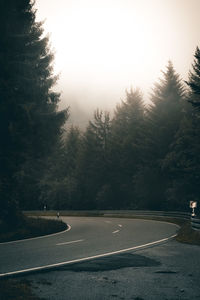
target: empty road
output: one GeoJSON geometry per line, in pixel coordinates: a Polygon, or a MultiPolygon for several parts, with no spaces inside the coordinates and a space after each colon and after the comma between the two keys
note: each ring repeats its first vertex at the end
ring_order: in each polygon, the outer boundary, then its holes
{"type": "Polygon", "coordinates": [[[136,249],[145,246],[149,246],[153,244],[164,240],[170,238],[176,234],[177,228],[176,224],[148,220],[113,218],[83,217],[62,217],[63,221],[70,225],[68,231],[44,237],[14,242],[4,243],[0,244],[0,277],[14,274],[40,270],[44,268],[50,268],[70,263],[104,256],[136,249]]]}

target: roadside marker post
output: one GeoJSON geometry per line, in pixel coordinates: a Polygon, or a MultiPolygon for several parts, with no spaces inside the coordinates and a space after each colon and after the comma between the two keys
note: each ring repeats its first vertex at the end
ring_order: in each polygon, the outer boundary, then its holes
{"type": "Polygon", "coordinates": [[[195,209],[197,206],[197,202],[195,201],[190,201],[190,208],[192,208],[192,217],[196,216],[195,215],[195,209]]]}

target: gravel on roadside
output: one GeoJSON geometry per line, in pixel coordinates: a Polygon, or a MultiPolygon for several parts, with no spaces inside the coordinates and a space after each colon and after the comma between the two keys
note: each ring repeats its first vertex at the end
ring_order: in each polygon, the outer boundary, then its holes
{"type": "Polygon", "coordinates": [[[51,300],[108,300],[112,299],[153,300],[200,300],[200,247],[186,244],[182,244],[173,240],[166,243],[142,250],[120,254],[66,266],[59,269],[41,273],[29,275],[20,279],[25,279],[31,282],[32,292],[40,298],[51,300]]]}

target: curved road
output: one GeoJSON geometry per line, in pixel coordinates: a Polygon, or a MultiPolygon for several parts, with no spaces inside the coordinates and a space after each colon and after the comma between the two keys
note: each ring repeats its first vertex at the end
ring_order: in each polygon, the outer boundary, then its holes
{"type": "Polygon", "coordinates": [[[0,277],[15,274],[50,268],[84,260],[132,250],[156,244],[175,236],[177,229],[177,225],[168,223],[155,221],[134,219],[82,217],[62,217],[62,220],[70,225],[70,230],[49,236],[38,238],[0,244],[0,277]]]}

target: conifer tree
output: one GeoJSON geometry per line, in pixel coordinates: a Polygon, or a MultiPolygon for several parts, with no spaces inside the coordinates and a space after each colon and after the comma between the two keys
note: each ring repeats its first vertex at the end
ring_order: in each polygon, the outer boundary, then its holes
{"type": "Polygon", "coordinates": [[[186,82],[189,87],[190,91],[189,96],[189,102],[192,103],[193,106],[199,109],[200,109],[200,51],[199,47],[197,47],[195,53],[194,58],[195,56],[194,62],[192,66],[193,72],[191,70],[189,73],[189,80],[187,81],[186,82]]]}
{"type": "Polygon", "coordinates": [[[79,187],[77,178],[79,153],[81,150],[81,133],[78,127],[71,126],[67,131],[62,147],[55,152],[53,156],[50,160],[48,165],[48,169],[45,173],[45,175],[40,182],[41,190],[41,198],[42,202],[46,204],[51,209],[74,209],[78,208],[80,195],[79,192],[79,187]]]}
{"type": "Polygon", "coordinates": [[[83,207],[88,208],[96,208],[97,206],[96,200],[97,194],[101,192],[102,187],[107,183],[108,177],[108,160],[107,162],[109,148],[110,128],[110,117],[108,112],[104,112],[97,109],[94,113],[94,117],[92,121],[90,121],[88,126],[83,136],[83,140],[81,150],[79,162],[79,170],[78,177],[83,190],[81,191],[82,197],[82,203],[83,207]]]}
{"type": "Polygon", "coordinates": [[[179,128],[182,116],[183,106],[182,104],[184,95],[184,88],[178,75],[175,71],[171,62],[169,62],[167,66],[167,70],[163,73],[163,77],[160,82],[155,84],[151,98],[152,103],[147,111],[146,124],[146,151],[144,156],[143,168],[140,169],[135,179],[135,186],[137,194],[140,199],[140,203],[147,208],[158,209],[166,206],[166,197],[165,193],[168,185],[168,178],[169,174],[166,174],[163,170],[163,164],[166,156],[170,150],[171,146],[175,140],[175,136],[179,128]]]}
{"type": "Polygon", "coordinates": [[[134,191],[133,184],[133,178],[138,169],[141,159],[142,149],[144,141],[144,127],[145,109],[141,92],[139,89],[131,90],[126,92],[126,99],[117,106],[115,112],[112,122],[111,131],[111,153],[110,157],[111,165],[111,174],[110,179],[113,191],[115,191],[113,202],[113,207],[119,208],[126,207],[135,207],[133,191],[134,191]]]}
{"type": "Polygon", "coordinates": [[[48,37],[43,36],[42,24],[35,21],[36,12],[34,9],[34,2],[27,0],[2,0],[0,3],[0,34],[1,38],[0,49],[0,134],[1,138],[0,157],[0,181],[1,199],[0,210],[2,219],[14,220],[17,203],[21,198],[19,193],[23,186],[24,179],[29,169],[38,168],[43,159],[50,154],[52,147],[58,140],[62,132],[61,128],[66,118],[67,111],[57,111],[57,104],[61,95],[51,90],[56,81],[52,67],[53,56],[50,50],[48,37]]]}
{"type": "Polygon", "coordinates": [[[160,79],[160,82],[155,84],[151,97],[152,105],[151,105],[147,115],[147,125],[150,136],[154,146],[153,148],[156,153],[157,159],[163,159],[168,151],[171,144],[173,142],[174,136],[179,127],[180,122],[182,114],[182,99],[184,94],[184,90],[183,85],[178,75],[175,71],[171,62],[169,61],[166,72],[163,72],[163,79],[160,79]]]}
{"type": "Polygon", "coordinates": [[[169,185],[166,192],[168,209],[188,210],[189,205],[189,201],[199,200],[200,187],[199,183],[200,177],[200,150],[199,133],[199,129],[194,118],[194,109],[188,102],[185,108],[185,112],[180,124],[179,130],[177,131],[175,139],[170,151],[165,158],[163,166],[164,170],[167,170],[170,175],[170,180],[169,185]]]}
{"type": "Polygon", "coordinates": [[[172,207],[176,206],[179,209],[188,209],[189,201],[199,200],[200,186],[200,176],[199,178],[200,170],[200,140],[199,136],[200,126],[199,118],[200,98],[200,51],[198,46],[195,53],[195,60],[193,65],[193,72],[189,71],[189,80],[186,82],[189,88],[186,98],[187,102],[184,103],[184,111],[182,120],[174,142],[171,147],[170,151],[164,161],[164,169],[169,171],[171,175],[171,183],[167,190],[168,204],[172,207]]]}

